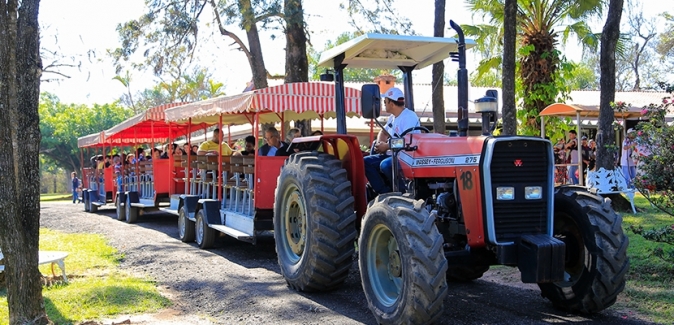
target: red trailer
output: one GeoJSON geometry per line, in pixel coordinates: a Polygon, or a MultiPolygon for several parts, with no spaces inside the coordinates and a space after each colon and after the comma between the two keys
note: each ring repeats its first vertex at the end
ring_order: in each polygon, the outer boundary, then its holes
{"type": "MultiPolygon", "coordinates": [[[[185,242],[195,240],[202,249],[212,245],[218,231],[243,241],[255,243],[257,234],[263,231],[273,230],[273,212],[278,176],[287,156],[253,156],[198,156],[192,161],[182,160],[181,165],[185,166],[186,194],[172,194],[170,207],[161,209],[179,216],[179,231],[181,240],[185,242]]],[[[256,90],[233,96],[220,97],[168,109],[165,113],[167,123],[202,123],[224,125],[251,124],[253,135],[259,135],[261,123],[282,123],[286,121],[335,117],[335,86],[331,83],[310,82],[288,84],[256,90]]],[[[348,135],[337,136],[328,135],[300,138],[293,141],[291,148],[315,149],[322,145],[323,150],[340,158],[344,164],[351,164],[357,167],[349,170],[362,172],[362,153],[347,148],[359,148],[356,137],[348,135]]],[[[360,116],[360,90],[346,87],[345,98],[346,116],[360,116]]],[[[353,178],[354,187],[365,192],[365,184],[363,178],[353,178]]],[[[364,195],[357,195],[357,206],[364,211],[366,203],[364,195]]]]}

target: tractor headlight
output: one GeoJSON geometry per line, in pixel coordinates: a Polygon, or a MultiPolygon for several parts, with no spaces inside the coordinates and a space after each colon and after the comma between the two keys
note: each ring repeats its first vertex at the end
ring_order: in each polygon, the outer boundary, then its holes
{"type": "Polygon", "coordinates": [[[499,200],[514,200],[515,196],[515,191],[514,187],[497,187],[496,190],[496,199],[499,200]]]}
{"type": "Polygon", "coordinates": [[[396,150],[397,149],[403,149],[405,145],[405,139],[403,138],[392,138],[390,142],[390,149],[396,150]]]}
{"type": "Polygon", "coordinates": [[[530,200],[541,199],[542,197],[542,187],[538,186],[527,186],[529,187],[525,187],[525,199],[530,200]]]}

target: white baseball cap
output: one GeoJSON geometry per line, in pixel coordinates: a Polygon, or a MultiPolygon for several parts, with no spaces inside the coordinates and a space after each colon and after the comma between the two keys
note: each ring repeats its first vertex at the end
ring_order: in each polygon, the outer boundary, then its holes
{"type": "Polygon", "coordinates": [[[404,102],[404,95],[402,91],[398,88],[394,87],[392,87],[384,93],[384,98],[388,98],[394,101],[403,102],[404,102]]]}

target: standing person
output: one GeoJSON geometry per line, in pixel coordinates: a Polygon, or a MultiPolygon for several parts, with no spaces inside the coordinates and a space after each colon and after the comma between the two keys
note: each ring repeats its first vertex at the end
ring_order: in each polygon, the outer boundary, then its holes
{"type": "MultiPolygon", "coordinates": [[[[375,192],[379,194],[390,192],[391,188],[384,180],[381,175],[383,173],[389,184],[392,184],[392,159],[388,143],[389,138],[394,137],[399,137],[401,133],[408,129],[421,125],[417,115],[412,111],[406,108],[404,94],[400,89],[393,87],[388,90],[384,95],[384,101],[385,109],[390,115],[384,129],[379,132],[377,139],[374,145],[375,154],[364,157],[365,173],[370,184],[375,192]]],[[[418,133],[418,131],[414,131],[410,133],[418,133]]]]}
{"type": "Polygon", "coordinates": [[[578,149],[577,132],[574,130],[569,130],[569,139],[566,144],[565,149],[568,150],[570,156],[569,158],[571,166],[568,167],[568,169],[570,184],[578,184],[579,182],[577,174],[578,168],[578,149]]]}
{"type": "Polygon", "coordinates": [[[625,180],[629,188],[633,187],[632,181],[636,175],[636,166],[632,156],[634,152],[636,146],[634,130],[633,129],[629,129],[622,144],[622,150],[621,154],[620,163],[625,180]]]}
{"type": "Polygon", "coordinates": [[[72,172],[71,175],[72,186],[73,204],[74,204],[79,201],[78,192],[78,190],[80,186],[80,181],[77,177],[77,173],[76,172],[72,172]]]}
{"type": "Polygon", "coordinates": [[[590,139],[588,143],[590,150],[590,160],[588,168],[591,172],[592,171],[595,169],[596,159],[596,143],[594,140],[590,139]]]}
{"type": "Polygon", "coordinates": [[[223,136],[219,129],[217,128],[212,131],[212,138],[209,140],[202,143],[198,148],[197,155],[203,155],[210,154],[215,155],[220,154],[223,156],[232,156],[232,150],[226,142],[223,142],[223,136]]]}
{"type": "Polygon", "coordinates": [[[582,165],[583,179],[586,180],[587,178],[587,171],[589,168],[591,156],[591,150],[588,143],[588,139],[586,136],[582,136],[581,139],[581,145],[582,165]]]}

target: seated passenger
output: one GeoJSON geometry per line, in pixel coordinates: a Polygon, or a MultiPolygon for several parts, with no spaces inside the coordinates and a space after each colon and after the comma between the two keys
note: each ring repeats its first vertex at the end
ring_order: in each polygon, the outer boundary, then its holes
{"type": "Polygon", "coordinates": [[[265,131],[265,138],[264,136],[265,143],[258,151],[258,156],[283,156],[286,150],[288,145],[284,142],[280,140],[280,135],[277,129],[273,127],[271,127],[265,131]]]}
{"type": "Polygon", "coordinates": [[[250,135],[245,138],[245,146],[244,150],[238,151],[233,153],[233,155],[238,156],[254,156],[256,151],[256,139],[254,136],[250,135]]]}
{"type": "Polygon", "coordinates": [[[198,148],[197,155],[215,155],[220,154],[224,156],[228,156],[232,155],[232,150],[227,143],[222,141],[222,134],[218,128],[213,130],[213,131],[211,140],[206,141],[201,144],[198,148]]]}

